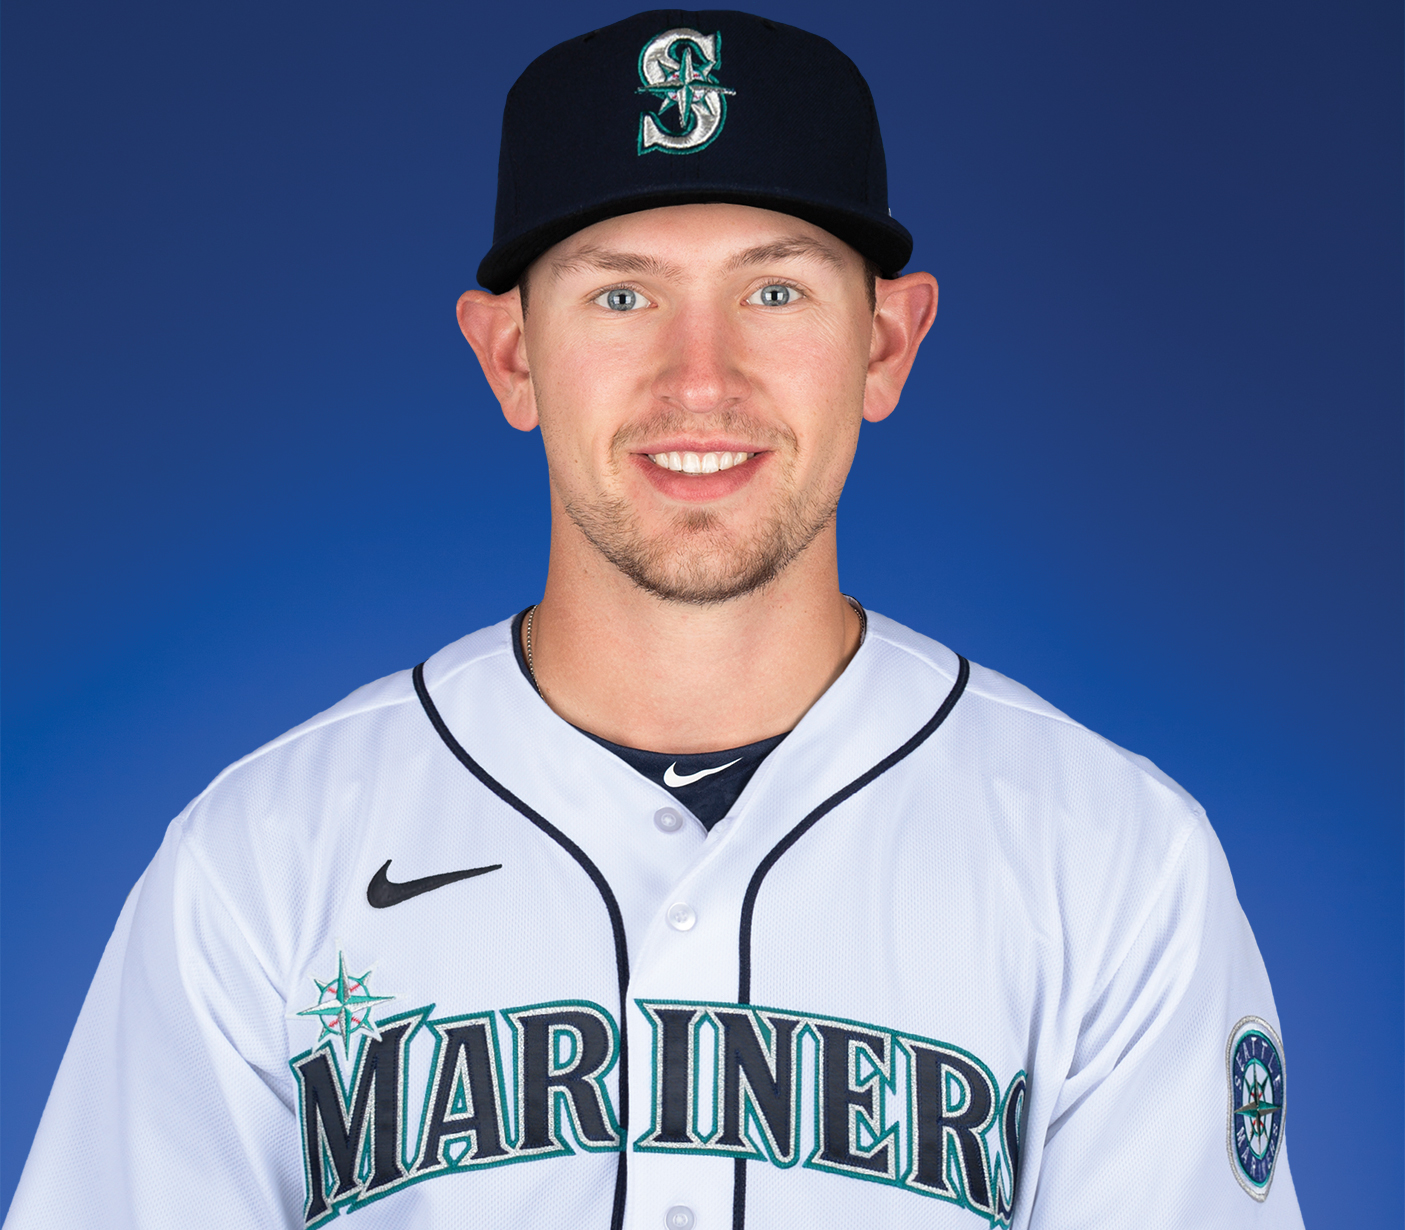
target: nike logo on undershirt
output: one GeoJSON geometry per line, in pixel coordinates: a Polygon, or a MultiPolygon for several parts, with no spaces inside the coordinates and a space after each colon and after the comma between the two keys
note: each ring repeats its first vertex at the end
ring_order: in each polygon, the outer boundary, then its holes
{"type": "Polygon", "coordinates": [[[462,880],[482,875],[500,869],[502,865],[498,864],[438,874],[398,883],[389,880],[386,873],[393,860],[387,859],[375,874],[368,885],[366,894],[368,902],[373,908],[382,909],[396,905],[419,895],[462,880]]]}
{"type": "Polygon", "coordinates": [[[676,772],[676,761],[665,770],[663,779],[665,785],[671,788],[686,786],[731,767],[740,762],[741,757],[731,762],[714,768],[705,769],[688,775],[681,775],[676,772]]]}

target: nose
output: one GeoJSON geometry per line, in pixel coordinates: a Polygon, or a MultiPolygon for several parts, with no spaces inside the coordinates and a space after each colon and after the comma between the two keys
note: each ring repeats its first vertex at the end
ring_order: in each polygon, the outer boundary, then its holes
{"type": "Polygon", "coordinates": [[[654,396],[691,413],[717,412],[733,407],[745,399],[749,384],[739,364],[741,358],[738,332],[725,310],[696,303],[691,303],[681,308],[669,323],[663,363],[653,385],[654,396]]]}

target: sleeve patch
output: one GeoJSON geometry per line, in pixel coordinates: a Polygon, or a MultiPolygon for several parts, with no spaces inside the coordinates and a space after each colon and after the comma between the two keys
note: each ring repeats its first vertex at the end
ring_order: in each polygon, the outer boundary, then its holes
{"type": "Polygon", "coordinates": [[[1228,1097],[1228,1151],[1231,1168],[1238,1183],[1256,1202],[1266,1200],[1283,1137],[1286,1083],[1281,1041],[1271,1026],[1261,1018],[1250,1016],[1241,1019],[1231,1031],[1226,1050],[1228,1097]]]}

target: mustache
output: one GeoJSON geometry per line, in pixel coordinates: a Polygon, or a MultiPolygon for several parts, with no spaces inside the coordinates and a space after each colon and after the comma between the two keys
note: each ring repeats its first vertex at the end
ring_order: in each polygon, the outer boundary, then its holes
{"type": "Polygon", "coordinates": [[[765,449],[786,450],[797,444],[793,431],[783,425],[765,422],[741,411],[725,410],[703,414],[679,410],[663,410],[622,425],[611,439],[611,450],[614,455],[629,451],[640,442],[672,434],[698,433],[742,438],[765,449]]]}

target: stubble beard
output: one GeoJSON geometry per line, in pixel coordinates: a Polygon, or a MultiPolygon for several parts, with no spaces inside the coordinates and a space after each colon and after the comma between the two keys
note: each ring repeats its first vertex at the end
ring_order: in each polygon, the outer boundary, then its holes
{"type": "MultiPolygon", "coordinates": [[[[563,499],[564,509],[592,547],[642,590],[665,601],[695,605],[723,603],[763,589],[785,571],[834,519],[840,491],[805,494],[797,491],[793,476],[794,437],[787,431],[770,430],[771,463],[782,469],[776,483],[778,506],[747,531],[733,530],[718,514],[707,509],[683,509],[674,513],[665,529],[651,536],[642,528],[637,513],[623,497],[563,499]]],[[[670,425],[657,422],[620,429],[611,445],[617,471],[630,453],[629,443],[670,425]]],[[[756,439],[755,425],[747,422],[746,436],[756,439]]],[[[721,423],[718,429],[726,434],[729,424],[721,423]]]]}

